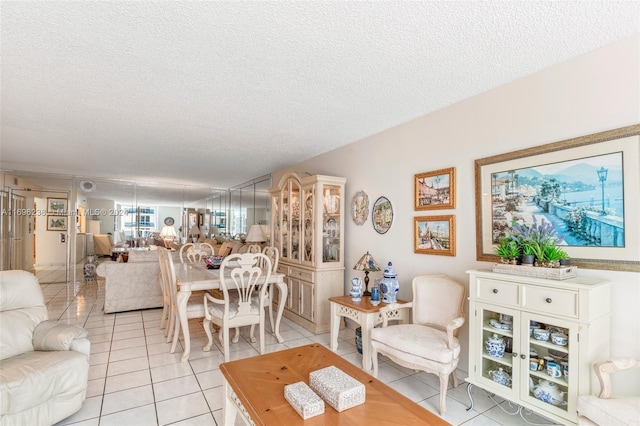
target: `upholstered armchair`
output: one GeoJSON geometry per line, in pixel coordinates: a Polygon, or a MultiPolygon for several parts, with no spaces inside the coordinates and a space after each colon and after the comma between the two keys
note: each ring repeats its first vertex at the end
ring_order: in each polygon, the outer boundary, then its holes
{"type": "Polygon", "coordinates": [[[577,408],[579,425],[640,425],[640,395],[621,397],[623,396],[614,397],[610,374],[640,367],[640,359],[624,358],[619,358],[594,364],[595,373],[600,382],[601,390],[599,396],[589,395],[579,396],[577,408]]]}
{"type": "Polygon", "coordinates": [[[457,383],[455,374],[461,349],[457,336],[459,328],[464,324],[463,305],[465,298],[465,286],[443,274],[416,276],[412,281],[413,297],[412,302],[401,304],[390,304],[380,310],[383,320],[382,328],[374,328],[371,332],[372,360],[374,377],[378,375],[378,353],[383,354],[399,365],[437,375],[440,381],[440,413],[444,416],[446,408],[446,394],[450,375],[455,387],[457,383]],[[412,308],[412,324],[389,325],[385,311],[412,308]]]}
{"type": "Polygon", "coordinates": [[[80,410],[85,399],[88,380],[90,345],[86,330],[78,326],[50,321],[38,279],[28,271],[0,271],[0,425],[52,425],[80,410]]]}

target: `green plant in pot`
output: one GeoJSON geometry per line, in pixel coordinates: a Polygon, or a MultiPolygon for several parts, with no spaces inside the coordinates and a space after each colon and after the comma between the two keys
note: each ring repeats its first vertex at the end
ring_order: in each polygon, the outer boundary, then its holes
{"type": "Polygon", "coordinates": [[[559,266],[560,259],[564,259],[569,258],[567,254],[563,249],[558,246],[554,245],[550,245],[544,248],[544,252],[545,258],[547,261],[549,267],[555,267],[559,266]]]}
{"type": "Polygon", "coordinates": [[[509,238],[503,238],[500,242],[496,248],[496,255],[498,255],[503,263],[517,264],[517,260],[520,255],[520,250],[517,243],[513,240],[509,238]]]}
{"type": "Polygon", "coordinates": [[[535,241],[527,240],[521,244],[522,249],[521,250],[522,254],[521,259],[521,263],[524,265],[534,265],[535,261],[535,247],[536,243],[535,241]]]}

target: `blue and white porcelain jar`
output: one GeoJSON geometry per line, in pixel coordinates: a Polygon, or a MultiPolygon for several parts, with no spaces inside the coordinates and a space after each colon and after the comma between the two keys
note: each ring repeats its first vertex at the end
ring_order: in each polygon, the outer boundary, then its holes
{"type": "Polygon", "coordinates": [[[504,339],[500,337],[496,334],[491,335],[485,343],[485,347],[487,354],[493,357],[500,358],[504,357],[505,348],[505,344],[504,339]]]}
{"type": "Polygon", "coordinates": [[[356,302],[361,301],[362,295],[363,295],[362,284],[362,279],[357,277],[353,277],[355,278],[352,278],[352,288],[350,292],[351,297],[352,301],[356,302]]]}
{"type": "Polygon", "coordinates": [[[399,282],[396,278],[397,275],[392,265],[392,262],[389,262],[387,267],[384,271],[383,278],[380,282],[380,288],[382,295],[382,301],[385,303],[396,303],[397,299],[397,294],[399,290],[399,282]]]}

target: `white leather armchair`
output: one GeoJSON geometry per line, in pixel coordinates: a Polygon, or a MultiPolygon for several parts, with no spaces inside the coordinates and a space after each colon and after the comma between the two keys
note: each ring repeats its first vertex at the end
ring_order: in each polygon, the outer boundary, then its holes
{"type": "Polygon", "coordinates": [[[52,425],[71,415],[80,409],[85,398],[88,381],[90,342],[86,337],[87,333],[83,328],[48,320],[48,314],[38,280],[33,274],[23,271],[0,271],[0,425],[52,425]]]}
{"type": "Polygon", "coordinates": [[[631,425],[640,425],[640,395],[632,396],[612,396],[613,392],[610,374],[634,368],[640,368],[640,360],[629,358],[618,358],[603,362],[596,363],[593,368],[600,382],[601,390],[599,396],[591,395],[580,396],[577,404],[578,418],[578,425],[600,425],[604,426],[631,425]]]}

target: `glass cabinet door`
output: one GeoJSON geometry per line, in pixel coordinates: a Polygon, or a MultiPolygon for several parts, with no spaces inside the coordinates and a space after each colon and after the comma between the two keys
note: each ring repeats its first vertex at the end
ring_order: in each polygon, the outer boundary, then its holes
{"type": "Polygon", "coordinates": [[[306,263],[314,263],[315,257],[313,240],[314,230],[314,187],[312,186],[304,190],[304,199],[303,218],[304,216],[302,233],[303,261],[306,263]]]}
{"type": "Polygon", "coordinates": [[[577,366],[576,354],[577,350],[572,353],[572,347],[578,348],[577,331],[572,324],[564,321],[548,317],[530,314],[523,314],[521,323],[523,340],[523,348],[527,348],[529,352],[529,361],[523,375],[524,379],[528,385],[527,399],[530,403],[540,406],[546,410],[553,411],[560,415],[575,411],[576,400],[567,396],[576,393],[568,391],[571,385],[570,368],[572,364],[577,366]]]}
{"type": "Polygon", "coordinates": [[[290,223],[289,195],[290,189],[289,185],[285,185],[282,190],[280,195],[282,206],[281,230],[282,236],[282,240],[280,250],[282,258],[288,258],[290,254],[289,249],[290,223]]]}
{"type": "Polygon", "coordinates": [[[342,221],[340,214],[340,207],[341,199],[340,186],[326,184],[322,185],[323,209],[322,222],[323,220],[322,241],[322,246],[323,262],[340,262],[342,253],[340,253],[341,239],[342,230],[340,229],[342,221]]]}
{"type": "Polygon", "coordinates": [[[299,261],[301,257],[300,232],[301,230],[301,203],[300,205],[301,189],[297,181],[291,180],[290,205],[290,215],[291,219],[290,223],[291,249],[289,257],[290,259],[299,261]]]}
{"type": "Polygon", "coordinates": [[[279,253],[282,253],[281,238],[281,226],[280,207],[280,196],[273,196],[272,198],[271,213],[272,233],[271,237],[272,245],[278,249],[279,253]]]}
{"type": "Polygon", "coordinates": [[[519,330],[519,313],[510,309],[493,307],[485,307],[479,306],[479,325],[482,331],[476,335],[482,338],[477,343],[476,354],[480,354],[476,361],[475,372],[485,384],[487,388],[498,387],[503,391],[511,392],[515,395],[519,394],[518,381],[520,366],[520,358],[518,337],[514,330],[519,330]]]}

